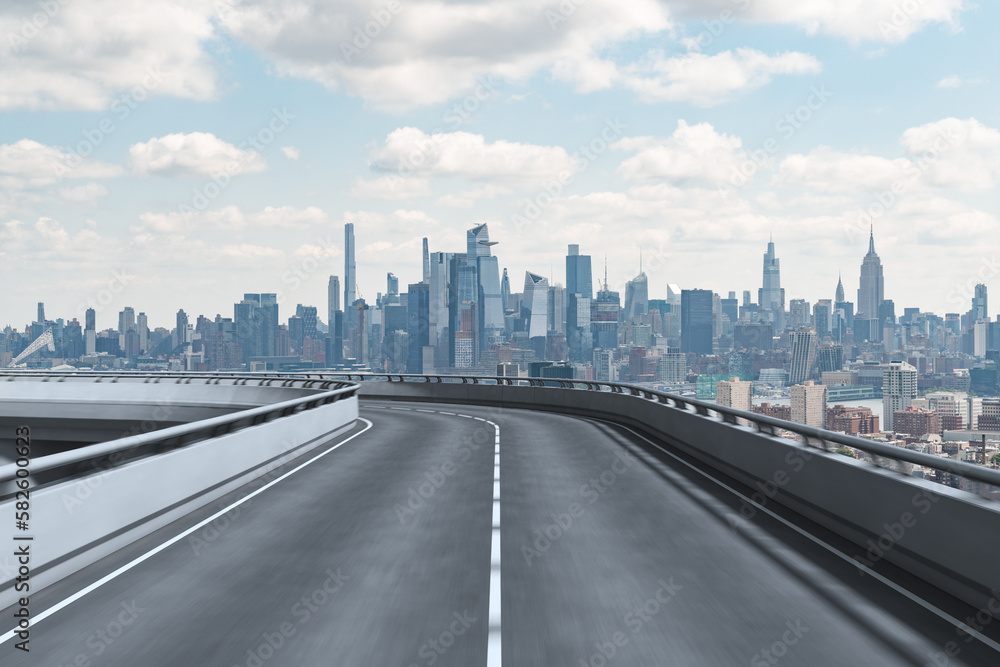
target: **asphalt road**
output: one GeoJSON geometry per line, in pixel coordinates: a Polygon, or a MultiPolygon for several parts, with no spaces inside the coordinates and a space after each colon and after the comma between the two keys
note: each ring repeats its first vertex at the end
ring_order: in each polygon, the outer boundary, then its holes
{"type": "MultiPolygon", "coordinates": [[[[800,665],[1000,665],[1000,656],[977,641],[967,643],[951,624],[764,512],[733,526],[740,498],[624,429],[582,419],[542,413],[456,406],[362,401],[362,416],[373,423],[371,429],[239,506],[221,519],[163,550],[42,621],[32,629],[30,654],[15,650],[11,640],[0,645],[0,665],[172,667],[179,665],[260,666],[485,666],[491,621],[490,584],[494,489],[494,428],[489,423],[458,415],[478,416],[500,427],[500,553],[503,664],[509,667],[800,665]],[[958,646],[958,655],[944,655],[949,641],[958,646]]],[[[43,611],[242,497],[258,483],[224,498],[32,597],[32,610],[43,611]]],[[[955,615],[965,609],[918,582],[906,582],[917,595],[955,615]]],[[[834,549],[849,547],[798,520],[834,549]]],[[[284,469],[289,470],[320,452],[316,449],[284,469]]],[[[10,608],[1,615],[12,628],[10,608]]]]}

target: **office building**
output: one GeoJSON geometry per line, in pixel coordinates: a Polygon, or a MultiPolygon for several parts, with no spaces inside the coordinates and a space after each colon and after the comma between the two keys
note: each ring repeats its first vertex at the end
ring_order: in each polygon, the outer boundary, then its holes
{"type": "MultiPolygon", "coordinates": [[[[870,238],[869,250],[863,261],[861,268],[857,305],[859,317],[870,319],[879,319],[881,306],[884,299],[884,283],[883,268],[879,257],[875,251],[873,231],[872,227],[870,238]]],[[[879,337],[877,340],[881,340],[881,325],[876,332],[879,337]]]]}
{"type": "Polygon", "coordinates": [[[752,396],[753,382],[740,380],[738,377],[733,377],[728,380],[717,382],[716,389],[716,404],[750,412],[752,409],[752,396]]]}
{"type": "Polygon", "coordinates": [[[801,384],[813,376],[817,358],[818,342],[818,335],[812,329],[799,329],[791,333],[791,356],[789,374],[789,382],[794,385],[801,384]]]}
{"type": "Polygon", "coordinates": [[[809,380],[801,384],[792,386],[790,391],[791,397],[791,421],[819,428],[826,428],[827,408],[827,402],[826,397],[827,387],[809,380]]]}
{"type": "Polygon", "coordinates": [[[773,238],[768,241],[767,250],[763,258],[763,277],[762,286],[758,293],[758,304],[761,311],[762,319],[772,323],[776,332],[782,332],[785,328],[784,316],[785,298],[785,292],[780,285],[780,261],[776,256],[773,238]]]}
{"type": "Polygon", "coordinates": [[[885,430],[890,432],[895,431],[894,414],[911,406],[913,400],[917,395],[917,369],[906,362],[894,361],[884,367],[882,387],[883,393],[883,426],[885,430]]]}
{"type": "Polygon", "coordinates": [[[681,351],[709,355],[713,354],[713,294],[710,290],[695,289],[681,291],[681,351]]]}

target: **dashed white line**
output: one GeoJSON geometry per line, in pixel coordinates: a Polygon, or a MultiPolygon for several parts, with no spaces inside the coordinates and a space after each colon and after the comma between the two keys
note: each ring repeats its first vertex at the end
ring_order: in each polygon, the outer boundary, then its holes
{"type": "MultiPolygon", "coordinates": [[[[501,601],[501,561],[500,490],[500,432],[499,425],[491,421],[470,415],[422,409],[415,409],[419,412],[435,412],[444,415],[473,419],[492,425],[495,431],[494,479],[493,490],[489,601],[488,600],[489,618],[487,656],[487,667],[502,667],[501,601]]],[[[405,411],[410,408],[392,408],[405,411]]]]}

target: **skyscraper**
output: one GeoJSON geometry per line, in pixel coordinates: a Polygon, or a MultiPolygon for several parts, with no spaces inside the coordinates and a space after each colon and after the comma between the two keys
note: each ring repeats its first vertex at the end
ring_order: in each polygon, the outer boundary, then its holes
{"type": "Polygon", "coordinates": [[[567,345],[571,361],[583,362],[592,358],[591,301],[593,296],[591,256],[579,254],[579,244],[569,244],[566,259],[567,333],[567,345]]]}
{"type": "Polygon", "coordinates": [[[815,331],[808,329],[799,329],[791,333],[791,356],[789,378],[791,384],[801,384],[811,377],[816,364],[818,344],[818,337],[815,331]]]}
{"type": "Polygon", "coordinates": [[[144,352],[148,351],[148,339],[149,333],[147,316],[144,312],[140,312],[137,321],[137,327],[139,338],[139,348],[140,352],[144,352]]]}
{"type": "Polygon", "coordinates": [[[423,268],[422,275],[422,282],[429,283],[430,275],[430,264],[428,238],[423,236],[422,243],[422,264],[423,268]]]}
{"type": "Polygon", "coordinates": [[[974,296],[972,302],[972,321],[977,322],[983,320],[989,319],[988,303],[987,296],[987,288],[985,284],[980,283],[975,286],[974,296]]]}
{"type": "Polygon", "coordinates": [[[713,351],[713,311],[714,295],[711,290],[695,289],[681,291],[681,352],[693,352],[704,355],[711,355],[713,351]]]}
{"type": "Polygon", "coordinates": [[[407,296],[407,350],[406,373],[419,374],[432,371],[424,368],[424,349],[430,347],[430,285],[422,282],[409,285],[407,296]]]}
{"type": "Polygon", "coordinates": [[[265,356],[275,356],[275,344],[279,323],[279,306],[276,293],[260,293],[258,302],[260,307],[260,326],[261,330],[259,336],[261,354],[265,356]]]}
{"type": "Polygon", "coordinates": [[[176,345],[182,345],[189,342],[187,338],[188,320],[187,315],[183,309],[181,309],[177,312],[176,319],[176,345]]]}
{"type": "Polygon", "coordinates": [[[773,238],[768,241],[767,251],[763,258],[763,277],[762,286],[758,294],[758,304],[763,313],[761,318],[774,324],[774,330],[778,333],[783,332],[785,328],[784,315],[785,293],[780,284],[780,261],[776,256],[773,238]]]}
{"type": "Polygon", "coordinates": [[[566,287],[568,295],[579,294],[584,297],[593,298],[591,255],[579,255],[579,244],[569,244],[566,259],[566,287]]]}
{"type": "Polygon", "coordinates": [[[883,427],[885,431],[894,431],[894,425],[893,416],[896,411],[904,410],[912,405],[912,401],[917,395],[918,386],[917,379],[917,369],[906,362],[891,362],[883,369],[883,427]]]}
{"type": "Polygon", "coordinates": [[[640,269],[639,274],[633,279],[626,283],[625,316],[625,321],[630,322],[635,322],[639,321],[640,317],[648,313],[648,280],[646,274],[640,269]]]}
{"type": "Polygon", "coordinates": [[[37,302],[37,322],[44,324],[45,320],[44,309],[44,302],[37,302]]]}
{"type": "Polygon", "coordinates": [[[387,297],[395,296],[399,296],[399,281],[397,276],[390,271],[387,275],[387,297]]]}
{"type": "Polygon", "coordinates": [[[94,308],[88,308],[85,312],[85,330],[89,330],[92,331],[96,330],[96,312],[94,308]]]}
{"type": "Polygon", "coordinates": [[[529,339],[540,337],[544,338],[547,333],[548,280],[542,276],[526,271],[522,307],[529,339]]]}
{"type": "Polygon", "coordinates": [[[345,311],[350,310],[357,298],[355,247],[354,223],[345,223],[345,262],[344,305],[345,311]]]}
{"type": "Polygon", "coordinates": [[[842,282],[841,276],[838,276],[838,283],[835,294],[835,303],[845,302],[845,291],[842,282]]]}
{"type": "Polygon", "coordinates": [[[870,238],[869,250],[862,263],[860,277],[860,286],[858,292],[858,308],[859,318],[878,319],[880,308],[884,299],[884,283],[883,268],[879,257],[875,251],[872,227],[870,238]]]}
{"type": "Polygon", "coordinates": [[[498,243],[490,240],[488,226],[483,223],[467,231],[467,251],[466,255],[469,266],[475,268],[475,291],[470,299],[476,304],[477,318],[476,322],[477,330],[476,335],[480,352],[487,349],[491,338],[497,336],[505,328],[504,307],[501,296],[500,273],[498,259],[492,255],[491,248],[498,243]]]}
{"type": "Polygon", "coordinates": [[[340,301],[340,281],[338,276],[330,275],[328,283],[328,325],[332,333],[335,317],[334,312],[341,310],[340,301]]]}

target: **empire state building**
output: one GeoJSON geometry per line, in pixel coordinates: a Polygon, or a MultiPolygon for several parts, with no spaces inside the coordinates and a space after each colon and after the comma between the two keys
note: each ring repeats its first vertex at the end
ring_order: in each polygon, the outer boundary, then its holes
{"type": "Polygon", "coordinates": [[[870,239],[869,250],[862,263],[860,277],[860,286],[858,292],[858,316],[862,318],[875,319],[879,318],[879,309],[884,299],[884,283],[883,268],[879,257],[875,251],[873,232],[872,228],[870,239]]]}

